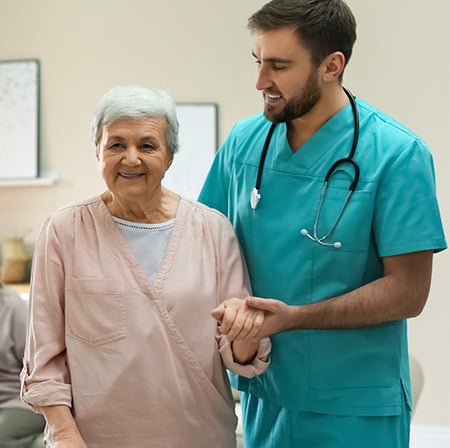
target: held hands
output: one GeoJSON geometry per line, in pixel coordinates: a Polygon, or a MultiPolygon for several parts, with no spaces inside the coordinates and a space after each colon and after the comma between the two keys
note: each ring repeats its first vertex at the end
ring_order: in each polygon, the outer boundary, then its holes
{"type": "Polygon", "coordinates": [[[292,322],[294,314],[293,308],[278,300],[253,297],[247,297],[245,300],[234,298],[229,299],[225,301],[218,307],[213,310],[211,314],[218,322],[219,331],[230,341],[234,360],[241,364],[250,364],[257,354],[260,341],[264,338],[281,331],[287,330],[292,328],[292,322]]]}
{"type": "Polygon", "coordinates": [[[264,322],[264,311],[249,307],[244,300],[237,298],[229,298],[211,312],[211,316],[215,318],[219,324],[219,329],[222,334],[227,336],[229,341],[248,340],[246,341],[258,342],[261,338],[257,337],[264,322]]]}
{"type": "Polygon", "coordinates": [[[256,337],[260,339],[285,331],[296,329],[296,311],[299,307],[288,305],[282,301],[276,299],[253,297],[248,297],[246,300],[246,305],[250,308],[264,313],[265,317],[262,325],[261,325],[256,337]]]}
{"type": "Polygon", "coordinates": [[[287,331],[295,328],[295,307],[290,306],[279,300],[254,297],[248,297],[244,300],[234,298],[226,300],[218,307],[213,310],[211,314],[219,323],[221,333],[227,335],[229,340],[239,340],[243,339],[257,342],[263,338],[283,331],[287,331]]]}

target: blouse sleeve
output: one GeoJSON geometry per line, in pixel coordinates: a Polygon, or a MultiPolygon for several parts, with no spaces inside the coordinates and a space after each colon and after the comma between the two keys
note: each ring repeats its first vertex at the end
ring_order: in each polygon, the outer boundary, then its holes
{"type": "Polygon", "coordinates": [[[44,224],[38,237],[34,251],[29,304],[29,315],[24,362],[21,378],[22,387],[21,396],[24,401],[33,406],[64,405],[71,406],[72,399],[70,379],[66,361],[65,332],[64,303],[64,266],[60,242],[62,238],[57,232],[50,218],[44,224]]]}
{"type": "Polygon", "coordinates": [[[244,377],[249,378],[256,376],[264,372],[270,364],[270,360],[269,356],[271,349],[271,342],[269,338],[264,338],[260,341],[256,356],[253,359],[249,364],[241,364],[234,361],[231,345],[226,336],[218,335],[218,341],[219,351],[226,368],[234,373],[244,377]]]}

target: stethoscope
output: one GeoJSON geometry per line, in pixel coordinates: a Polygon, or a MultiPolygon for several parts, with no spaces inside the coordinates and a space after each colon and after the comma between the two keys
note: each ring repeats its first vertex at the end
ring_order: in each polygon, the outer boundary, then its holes
{"type": "MultiPolygon", "coordinates": [[[[330,246],[341,249],[342,245],[341,241],[331,242],[326,241],[336,228],[349,202],[352,195],[358,184],[360,171],[359,166],[354,159],[354,155],[357,147],[359,135],[359,117],[356,103],[354,98],[350,91],[343,87],[343,89],[349,100],[352,110],[354,125],[354,131],[353,140],[350,152],[347,157],[337,160],[329,169],[325,177],[318,207],[315,217],[312,235],[306,228],[301,228],[300,234],[323,246],[330,246]],[[354,170],[354,176],[343,204],[330,230],[321,236],[318,233],[318,227],[323,205],[330,180],[339,170],[344,164],[350,164],[354,170]]],[[[252,209],[256,209],[261,199],[260,189],[264,164],[272,136],[277,123],[272,123],[265,140],[259,163],[256,184],[251,193],[250,198],[250,204],[252,209]]]]}

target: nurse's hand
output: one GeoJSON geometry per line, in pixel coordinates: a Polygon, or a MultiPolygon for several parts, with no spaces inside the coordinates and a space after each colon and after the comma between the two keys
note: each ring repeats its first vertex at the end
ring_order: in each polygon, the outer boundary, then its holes
{"type": "Polygon", "coordinates": [[[290,306],[280,300],[274,299],[254,297],[247,297],[246,302],[248,307],[264,313],[265,317],[263,322],[256,336],[259,339],[273,335],[281,332],[295,329],[296,310],[300,309],[298,307],[290,306]]]}
{"type": "Polygon", "coordinates": [[[255,338],[259,333],[264,322],[265,315],[264,311],[252,308],[247,305],[245,300],[237,298],[229,298],[211,312],[211,315],[218,321],[220,333],[227,336],[229,341],[238,340],[250,340],[257,342],[260,338],[255,338]]]}

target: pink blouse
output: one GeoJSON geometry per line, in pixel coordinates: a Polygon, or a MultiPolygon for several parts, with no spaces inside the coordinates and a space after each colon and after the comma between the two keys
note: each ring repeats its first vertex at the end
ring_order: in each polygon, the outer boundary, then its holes
{"type": "Polygon", "coordinates": [[[31,405],[42,406],[62,404],[71,407],[79,429],[89,448],[124,447],[130,448],[159,447],[226,448],[235,446],[236,416],[225,367],[249,378],[267,369],[270,344],[268,339],[261,341],[258,354],[252,364],[240,365],[234,362],[228,341],[217,334],[217,325],[209,312],[223,300],[233,296],[244,298],[249,294],[249,280],[232,226],[223,215],[198,203],[181,199],[163,262],[154,282],[150,282],[132,253],[100,196],[55,211],[45,222],[35,246],[30,297],[30,315],[22,381],[22,399],[31,405]]]}

